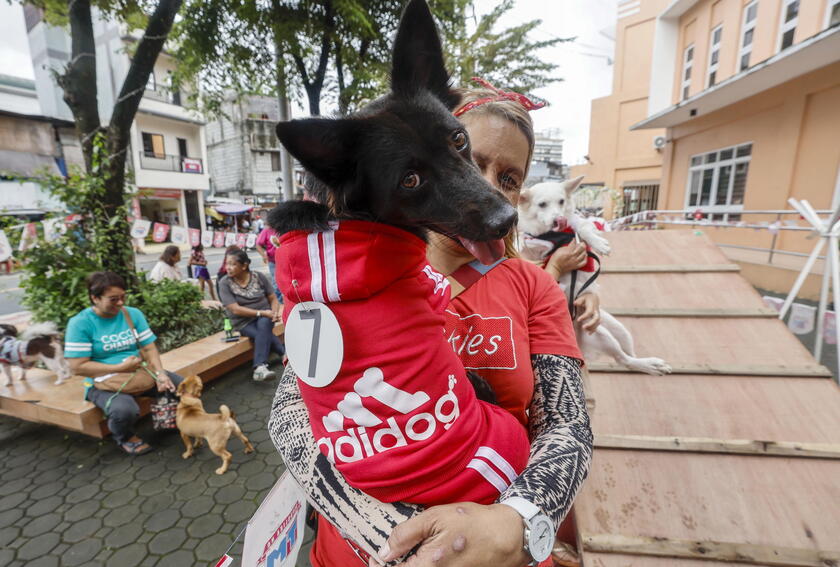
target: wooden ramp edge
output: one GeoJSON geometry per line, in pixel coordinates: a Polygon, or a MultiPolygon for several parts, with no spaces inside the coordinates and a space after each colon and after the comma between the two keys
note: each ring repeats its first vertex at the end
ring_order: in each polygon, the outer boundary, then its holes
{"type": "MultiPolygon", "coordinates": [[[[110,433],[101,410],[83,398],[84,392],[83,377],[75,376],[56,386],[54,374],[45,370],[31,368],[25,381],[14,380],[10,386],[0,386],[0,414],[24,420],[52,425],[102,439],[110,433]]],[[[206,384],[252,359],[253,349],[250,340],[244,337],[236,342],[227,343],[223,341],[223,331],[160,355],[165,369],[186,376],[198,374],[206,384]]],[[[138,398],[142,416],[148,413],[151,399],[138,398]]],[[[278,323],[273,330],[278,337],[283,334],[284,326],[278,323]]]]}
{"type": "Polygon", "coordinates": [[[635,373],[606,357],[587,362],[586,392],[591,415],[595,446],[591,472],[574,505],[581,566],[700,567],[705,565],[816,566],[840,565],[840,484],[836,480],[840,471],[840,388],[831,380],[832,372],[815,360],[781,322],[708,237],[698,231],[661,230],[607,233],[614,253],[604,260],[601,279],[601,304],[631,331],[639,357],[654,356],[665,359],[674,369],[671,375],[653,376],[635,373]],[[722,285],[704,293],[704,287],[714,283],[722,285]]]}

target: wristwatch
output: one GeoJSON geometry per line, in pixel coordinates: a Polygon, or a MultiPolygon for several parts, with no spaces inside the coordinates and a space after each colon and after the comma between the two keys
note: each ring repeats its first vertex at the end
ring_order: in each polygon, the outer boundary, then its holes
{"type": "Polygon", "coordinates": [[[512,497],[500,502],[514,509],[522,516],[525,525],[524,536],[524,550],[532,559],[528,566],[534,566],[547,559],[551,554],[555,539],[556,530],[550,518],[543,514],[537,506],[520,497],[512,497]]]}

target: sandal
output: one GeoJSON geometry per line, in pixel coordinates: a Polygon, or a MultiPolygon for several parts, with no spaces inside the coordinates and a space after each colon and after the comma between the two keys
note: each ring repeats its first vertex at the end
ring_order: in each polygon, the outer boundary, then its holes
{"type": "Polygon", "coordinates": [[[154,449],[142,440],[140,441],[126,441],[117,445],[126,453],[133,456],[139,456],[150,452],[154,449]]]}

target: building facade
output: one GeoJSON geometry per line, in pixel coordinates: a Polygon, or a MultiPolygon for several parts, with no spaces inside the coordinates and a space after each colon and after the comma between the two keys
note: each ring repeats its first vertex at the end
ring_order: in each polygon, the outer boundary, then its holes
{"type": "MultiPolygon", "coordinates": [[[[163,51],[156,62],[131,129],[128,165],[132,172],[139,196],[136,204],[144,218],[186,227],[199,228],[204,226],[204,195],[209,189],[204,119],[181,104],[187,97],[172,86],[170,76],[175,67],[171,57],[163,51]]],[[[62,99],[62,91],[54,82],[53,71],[61,68],[70,60],[70,38],[65,30],[48,25],[37,8],[27,4],[24,11],[35,77],[35,85],[42,112],[47,117],[72,121],[72,114],[62,99]]],[[[139,39],[122,26],[95,15],[93,24],[97,53],[97,81],[99,110],[103,124],[108,122],[121,86],[130,66],[130,46],[139,39]]]]}
{"type": "MultiPolygon", "coordinates": [[[[282,199],[282,166],[280,144],[275,132],[275,127],[280,118],[279,100],[274,97],[253,95],[237,100],[232,97],[223,105],[224,115],[207,124],[208,153],[210,161],[213,193],[217,196],[244,200],[257,204],[275,204],[282,199]]],[[[296,185],[300,185],[302,172],[296,172],[293,178],[296,185]]]]}
{"type": "Polygon", "coordinates": [[[602,202],[605,216],[630,214],[655,205],[661,182],[663,129],[631,131],[630,127],[647,117],[649,92],[657,17],[669,5],[669,0],[619,0],[618,5],[612,94],[592,101],[587,164],[571,166],[570,177],[585,176],[583,185],[603,187],[602,202]],[[608,198],[616,193],[622,196],[618,201],[620,210],[613,210],[614,199],[608,198]]]}
{"type": "Polygon", "coordinates": [[[524,185],[528,186],[552,179],[557,180],[566,178],[568,172],[566,167],[563,163],[563,139],[559,136],[559,131],[551,130],[543,132],[537,132],[535,138],[535,144],[527,179],[524,185]]]}
{"type": "MultiPolygon", "coordinates": [[[[685,0],[674,2],[657,17],[647,118],[632,126],[631,132],[666,131],[659,208],[699,211],[703,216],[717,220],[760,222],[775,221],[775,216],[741,214],[745,211],[789,209],[788,198],[807,199],[816,209],[833,209],[840,201],[840,0],[685,0]]],[[[745,272],[758,286],[787,292],[803,260],[798,254],[809,252],[814,244],[802,233],[728,229],[710,231],[710,235],[744,266],[745,272]],[[767,255],[756,250],[770,248],[783,251],[770,265],[767,255]]],[[[816,296],[816,278],[811,279],[805,295],[816,296]]]]}

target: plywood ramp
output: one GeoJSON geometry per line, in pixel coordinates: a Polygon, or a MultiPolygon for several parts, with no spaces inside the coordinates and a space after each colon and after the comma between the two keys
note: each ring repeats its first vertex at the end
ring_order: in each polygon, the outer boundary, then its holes
{"type": "Polygon", "coordinates": [[[596,446],[591,473],[574,506],[582,564],[588,567],[706,567],[718,565],[840,565],[840,388],[780,320],[768,316],[759,294],[735,272],[723,270],[703,271],[698,267],[728,264],[720,250],[702,233],[668,230],[607,233],[614,252],[603,264],[619,268],[618,273],[605,269],[600,279],[602,306],[614,312],[633,334],[638,355],[664,357],[679,373],[658,377],[626,372],[606,357],[588,361],[591,371],[586,385],[596,446]],[[655,271],[631,271],[637,266],[655,267],[655,271]]]}

